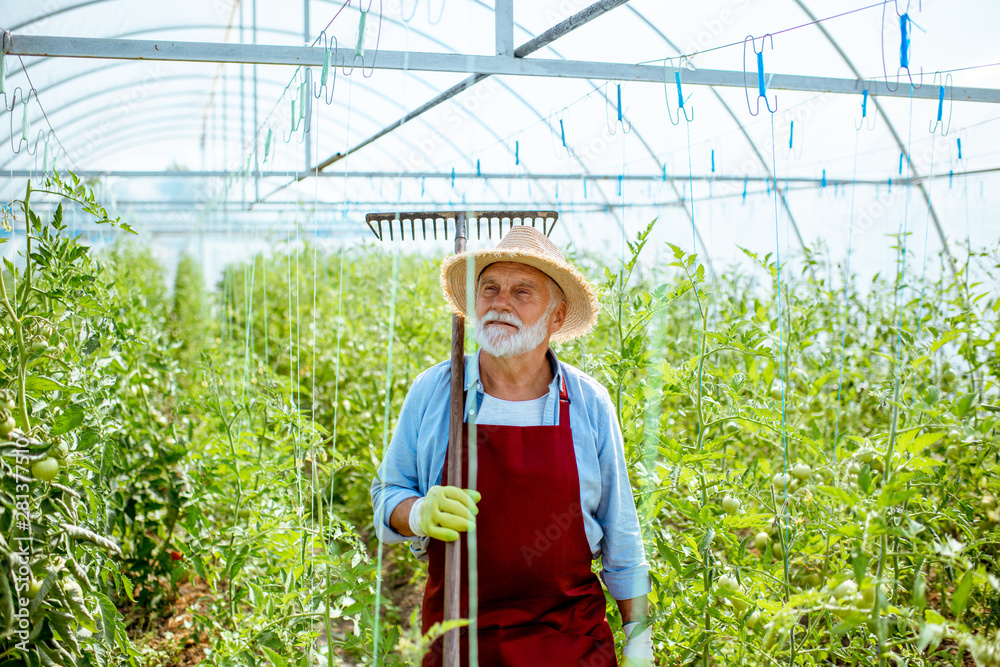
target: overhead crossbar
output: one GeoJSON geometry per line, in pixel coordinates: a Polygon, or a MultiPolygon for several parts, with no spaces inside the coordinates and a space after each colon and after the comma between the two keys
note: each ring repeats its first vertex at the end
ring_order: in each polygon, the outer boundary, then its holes
{"type": "MultiPolygon", "coordinates": [[[[88,38],[10,34],[6,41],[5,50],[10,55],[194,62],[262,64],[322,67],[325,49],[316,47],[88,38]]],[[[364,63],[368,69],[463,73],[479,75],[507,75],[663,83],[669,74],[663,66],[571,60],[563,60],[497,55],[483,55],[379,50],[371,63],[364,63]]],[[[814,76],[773,74],[767,89],[819,93],[860,94],[863,87],[875,96],[938,100],[938,86],[915,87],[890,85],[883,81],[868,81],[863,85],[860,80],[814,76]]],[[[748,77],[744,71],[684,69],[684,84],[744,88],[748,77]]],[[[946,94],[955,101],[1000,103],[1000,89],[961,87],[951,87],[946,94]]],[[[338,67],[349,67],[355,60],[355,49],[332,49],[332,58],[338,67]]]]}

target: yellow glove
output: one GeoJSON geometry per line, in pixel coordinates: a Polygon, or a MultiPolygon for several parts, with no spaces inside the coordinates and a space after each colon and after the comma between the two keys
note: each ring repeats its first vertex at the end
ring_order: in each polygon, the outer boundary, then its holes
{"type": "Polygon", "coordinates": [[[411,508],[409,520],[411,530],[418,536],[426,536],[448,542],[457,540],[460,532],[472,531],[475,527],[475,515],[479,513],[476,504],[482,497],[477,491],[463,489],[453,486],[432,486],[426,496],[417,500],[411,508]]]}

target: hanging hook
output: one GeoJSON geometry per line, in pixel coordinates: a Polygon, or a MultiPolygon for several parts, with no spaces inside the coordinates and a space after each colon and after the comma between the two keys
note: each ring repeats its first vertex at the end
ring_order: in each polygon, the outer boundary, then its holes
{"type": "Polygon", "coordinates": [[[432,19],[431,14],[431,0],[427,0],[427,11],[428,21],[431,26],[439,24],[442,19],[445,10],[446,0],[442,0],[441,8],[439,13],[437,19],[432,19]]]}
{"type": "Polygon", "coordinates": [[[943,125],[941,136],[947,136],[949,132],[953,113],[953,94],[949,94],[948,101],[948,115],[947,124],[945,125],[942,119],[944,110],[946,89],[952,91],[952,76],[950,73],[943,75],[938,71],[934,76],[933,83],[938,85],[938,105],[936,117],[929,125],[929,132],[933,134],[937,131],[938,127],[943,125]]]}
{"type": "Polygon", "coordinates": [[[744,85],[748,108],[752,116],[756,116],[760,113],[759,108],[760,99],[764,99],[767,110],[772,114],[777,111],[777,99],[775,94],[773,109],[767,98],[767,88],[770,81],[770,76],[765,79],[764,70],[763,54],[765,46],[765,40],[770,40],[771,49],[773,52],[774,47],[772,34],[768,33],[763,36],[760,51],[756,50],[755,37],[749,34],[744,41],[744,85]],[[746,77],[746,45],[749,40],[751,48],[756,55],[758,78],[758,94],[756,100],[756,111],[750,107],[750,100],[746,77]]]}
{"type": "MultiPolygon", "coordinates": [[[[307,106],[311,107],[311,98],[309,83],[312,80],[307,67],[303,80],[298,85],[298,91],[297,95],[292,95],[290,103],[291,107],[290,130],[289,134],[286,136],[282,134],[283,143],[289,143],[291,139],[299,130],[307,116],[306,111],[307,106]]],[[[303,132],[303,138],[298,142],[300,143],[304,140],[305,132],[303,132]]],[[[298,77],[297,73],[293,80],[298,77]]]]}
{"type": "Polygon", "coordinates": [[[22,144],[26,145],[25,150],[29,156],[35,154],[31,149],[29,138],[30,132],[30,122],[28,104],[34,91],[30,89],[26,94],[19,86],[10,94],[11,105],[9,109],[10,127],[10,135],[9,136],[12,154],[20,154],[22,144]],[[14,141],[15,132],[14,125],[14,119],[15,115],[14,111],[19,103],[22,104],[23,110],[21,116],[22,125],[19,139],[15,145],[14,141]]]}
{"type": "Polygon", "coordinates": [[[313,94],[316,99],[323,99],[327,105],[332,104],[336,83],[336,75],[337,77],[336,65],[334,61],[336,52],[339,45],[336,36],[327,36],[325,30],[320,33],[319,40],[323,43],[324,53],[324,59],[321,72],[320,82],[318,86],[314,86],[314,90],[313,94]],[[332,84],[328,81],[332,69],[333,79],[332,84]],[[325,98],[323,91],[325,87],[326,93],[325,98]],[[332,40],[333,47],[330,46],[332,40]]]}
{"type": "MultiPolygon", "coordinates": [[[[869,97],[875,97],[870,92],[867,84],[862,90],[861,117],[855,126],[858,131],[867,124],[865,118],[868,118],[868,107],[869,97]]],[[[877,115],[877,105],[876,105],[870,118],[867,123],[869,131],[874,129],[877,115]]]]}
{"type": "Polygon", "coordinates": [[[682,116],[688,122],[693,121],[694,113],[692,108],[689,117],[688,110],[684,107],[687,100],[683,97],[680,69],[674,66],[673,62],[673,58],[664,58],[664,92],[668,113],[668,117],[673,125],[678,125],[682,116]],[[672,71],[678,97],[677,114],[676,121],[671,110],[669,99],[667,77],[667,69],[668,61],[672,71]]]}
{"type": "Polygon", "coordinates": [[[366,71],[365,45],[366,41],[367,23],[367,19],[375,0],[370,0],[368,8],[360,11],[357,35],[355,46],[355,54],[350,69],[344,68],[344,74],[350,77],[360,60],[362,70],[362,75],[366,78],[370,78],[374,73],[375,63],[378,53],[381,35],[382,19],[382,0],[379,0],[379,18],[375,49],[372,58],[372,66],[366,71]]]}
{"type": "MultiPolygon", "coordinates": [[[[895,87],[890,87],[888,74],[885,63],[885,38],[883,29],[881,38],[882,50],[883,72],[887,90],[894,92],[899,89],[900,77],[900,71],[905,71],[911,86],[915,89],[923,86],[923,71],[921,66],[920,75],[921,84],[915,84],[910,67],[911,49],[911,26],[915,26],[922,31],[926,32],[910,18],[908,11],[911,3],[907,2],[907,11],[899,12],[898,0],[894,0],[894,7],[899,20],[900,34],[899,65],[895,74],[896,82],[895,87]]],[[[882,23],[884,27],[886,8],[884,3],[882,23]]]]}
{"type": "Polygon", "coordinates": [[[561,142],[561,150],[557,149],[557,156],[561,159],[562,155],[560,153],[564,150],[567,157],[572,158],[576,156],[575,152],[569,146],[566,139],[566,134],[564,120],[561,111],[558,120],[560,140],[561,142]]]}
{"type": "MultiPolygon", "coordinates": [[[[620,82],[616,82],[617,100],[616,108],[617,112],[617,119],[613,124],[607,117],[607,106],[606,109],[606,120],[608,120],[608,126],[609,134],[613,136],[617,134],[617,127],[620,125],[624,134],[629,134],[631,131],[631,123],[625,120],[625,114],[622,105],[622,94],[620,82]]],[[[607,100],[607,95],[605,92],[605,97],[607,100]]]]}

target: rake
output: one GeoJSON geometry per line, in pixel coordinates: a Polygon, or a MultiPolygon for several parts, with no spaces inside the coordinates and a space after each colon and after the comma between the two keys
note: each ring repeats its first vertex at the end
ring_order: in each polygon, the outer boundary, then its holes
{"type": "MultiPolygon", "coordinates": [[[[483,239],[483,227],[485,222],[487,238],[492,239],[494,224],[499,238],[503,236],[505,223],[508,232],[516,224],[536,226],[540,223],[544,234],[548,237],[558,220],[558,212],[546,210],[520,211],[451,211],[370,213],[366,215],[366,221],[373,234],[381,241],[398,241],[408,240],[417,241],[419,235],[424,240],[438,240],[439,225],[444,240],[448,240],[449,225],[453,226],[454,252],[458,254],[465,251],[470,223],[475,223],[477,239],[483,239]]],[[[447,463],[449,480],[463,480],[463,463],[460,443],[463,423],[464,365],[465,322],[461,315],[455,314],[452,321],[449,439],[447,463]]],[[[447,543],[445,554],[445,590],[444,621],[460,619],[460,540],[447,543]]],[[[444,667],[456,667],[460,664],[458,628],[446,632],[444,638],[444,667]]]]}

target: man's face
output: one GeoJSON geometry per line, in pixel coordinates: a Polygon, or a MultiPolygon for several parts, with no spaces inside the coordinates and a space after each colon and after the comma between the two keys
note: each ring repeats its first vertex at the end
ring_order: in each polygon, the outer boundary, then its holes
{"type": "Polygon", "coordinates": [[[543,272],[523,264],[512,262],[501,262],[489,266],[480,276],[476,302],[476,339],[487,353],[501,358],[518,356],[548,343],[550,335],[558,330],[564,321],[566,306],[563,302],[551,303],[549,278],[543,272]]]}

